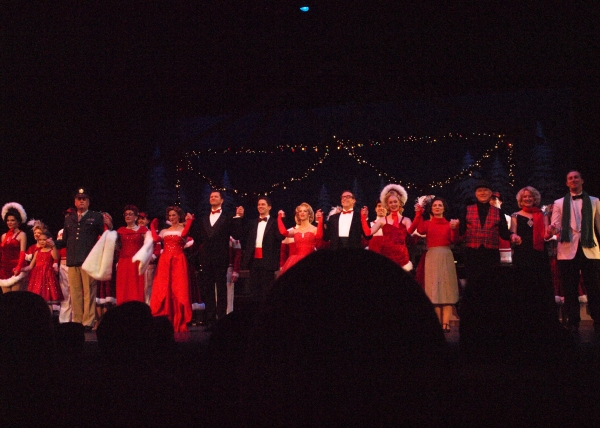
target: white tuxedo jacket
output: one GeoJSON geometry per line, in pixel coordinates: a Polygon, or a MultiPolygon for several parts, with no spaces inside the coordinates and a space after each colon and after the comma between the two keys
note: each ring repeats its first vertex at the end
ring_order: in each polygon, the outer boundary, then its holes
{"type": "MultiPolygon", "coordinates": [[[[580,231],[575,230],[575,216],[573,212],[573,204],[571,204],[571,221],[570,242],[560,243],[560,232],[558,238],[558,245],[557,258],[560,260],[570,260],[575,257],[577,249],[581,236],[580,231]]],[[[593,223],[592,228],[593,236],[596,246],[592,248],[582,248],[584,254],[587,258],[594,259],[600,259],[600,248],[598,245],[598,239],[596,230],[600,230],[600,201],[597,197],[590,196],[592,207],[592,219],[593,223]]],[[[561,230],[563,210],[564,198],[565,197],[555,200],[553,209],[551,223],[557,230],[561,230]]]]}

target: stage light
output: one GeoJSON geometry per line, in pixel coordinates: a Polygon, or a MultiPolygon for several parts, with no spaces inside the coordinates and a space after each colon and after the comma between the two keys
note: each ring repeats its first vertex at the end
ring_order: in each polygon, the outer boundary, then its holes
{"type": "Polygon", "coordinates": [[[309,10],[309,6],[302,6],[301,8],[300,6],[300,11],[303,12],[308,12],[309,10]]]}

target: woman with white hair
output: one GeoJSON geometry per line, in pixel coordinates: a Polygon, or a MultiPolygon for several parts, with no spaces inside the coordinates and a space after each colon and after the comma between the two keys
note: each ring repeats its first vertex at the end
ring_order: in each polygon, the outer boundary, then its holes
{"type": "Polygon", "coordinates": [[[539,191],[530,186],[526,186],[517,193],[516,198],[520,211],[512,213],[511,230],[511,241],[515,244],[513,258],[513,265],[522,271],[525,276],[522,283],[524,286],[522,291],[524,296],[538,302],[548,304],[549,308],[554,308],[554,295],[551,277],[549,257],[545,247],[545,240],[551,237],[548,218],[540,207],[541,197],[539,191]]]}
{"type": "Polygon", "coordinates": [[[25,234],[19,229],[20,225],[27,221],[27,217],[25,211],[21,205],[15,202],[11,202],[4,205],[1,211],[2,218],[6,224],[9,230],[1,236],[0,251],[0,284],[3,293],[20,290],[22,281],[26,274],[21,270],[25,265],[25,261],[27,242],[25,234]]]}
{"type": "Polygon", "coordinates": [[[407,193],[403,186],[395,184],[389,184],[383,188],[380,197],[382,205],[389,213],[388,215],[377,219],[370,228],[367,224],[366,215],[364,211],[361,213],[363,229],[366,236],[371,236],[381,229],[383,232],[383,237],[380,254],[384,255],[399,265],[406,271],[411,271],[413,267],[406,244],[409,236],[414,230],[410,219],[402,215],[403,208],[407,200],[407,193]]]}

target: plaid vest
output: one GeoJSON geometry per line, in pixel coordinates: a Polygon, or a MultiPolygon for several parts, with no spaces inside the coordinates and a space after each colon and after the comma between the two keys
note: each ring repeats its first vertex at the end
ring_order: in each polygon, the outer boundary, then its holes
{"type": "Polygon", "coordinates": [[[467,206],[467,213],[466,218],[467,226],[465,234],[465,243],[467,247],[476,249],[483,245],[486,249],[499,249],[499,234],[498,230],[500,219],[500,211],[497,207],[490,206],[489,211],[484,225],[482,228],[480,221],[477,206],[476,204],[467,206]]]}

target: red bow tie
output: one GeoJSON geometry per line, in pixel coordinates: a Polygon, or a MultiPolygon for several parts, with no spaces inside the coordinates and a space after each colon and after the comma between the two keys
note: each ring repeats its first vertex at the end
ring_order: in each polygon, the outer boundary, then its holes
{"type": "Polygon", "coordinates": [[[211,214],[216,214],[221,212],[221,209],[219,209],[212,211],[211,209],[211,214]]]}
{"type": "Polygon", "coordinates": [[[352,210],[347,210],[349,211],[344,210],[343,209],[342,214],[346,214],[351,213],[354,211],[352,210]]]}
{"type": "Polygon", "coordinates": [[[266,222],[268,219],[269,218],[265,217],[263,218],[259,218],[258,220],[259,222],[264,221],[266,222]]]}

